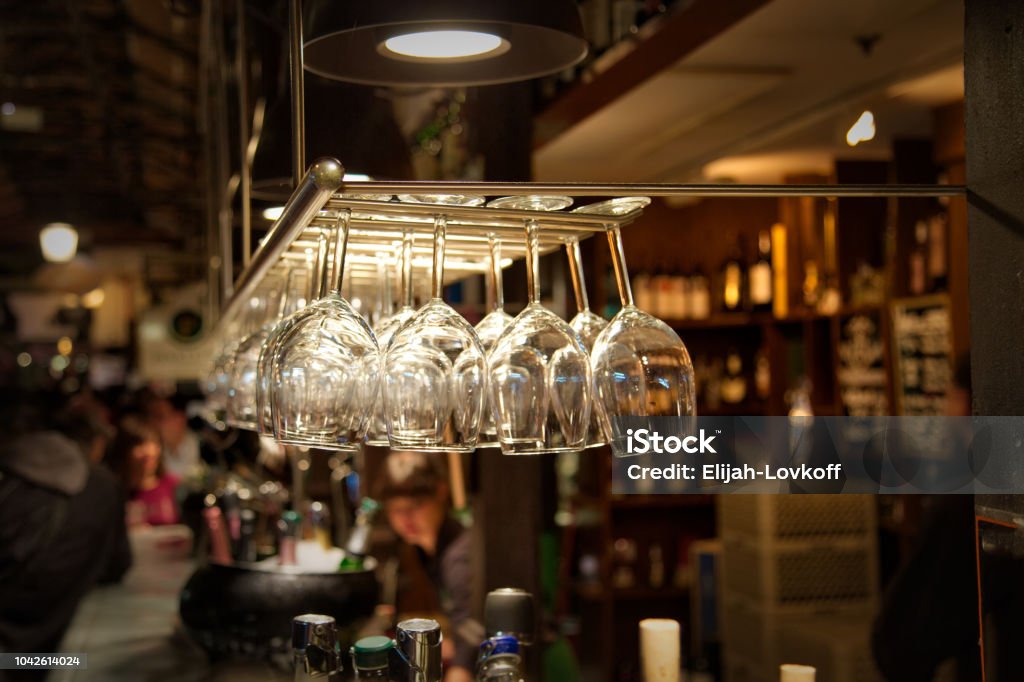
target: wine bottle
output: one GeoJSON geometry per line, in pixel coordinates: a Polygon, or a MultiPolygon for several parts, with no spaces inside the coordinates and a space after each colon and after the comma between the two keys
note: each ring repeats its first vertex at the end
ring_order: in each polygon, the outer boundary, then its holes
{"type": "Polygon", "coordinates": [[[743,255],[738,236],[734,232],[730,239],[732,245],[728,256],[721,269],[719,286],[720,292],[720,310],[724,312],[737,312],[743,310],[744,296],[744,280],[743,255]]]}
{"type": "Polygon", "coordinates": [[[913,295],[920,295],[925,293],[927,287],[928,229],[927,224],[923,221],[918,221],[915,226],[915,243],[909,259],[909,275],[908,290],[913,295]]]}
{"type": "Polygon", "coordinates": [[[345,544],[345,555],[338,570],[361,570],[368,552],[372,523],[379,509],[379,504],[374,500],[368,497],[364,497],[357,512],[355,522],[351,533],[345,544]]]}
{"type": "Polygon", "coordinates": [[[928,223],[928,256],[927,271],[930,287],[934,291],[944,291],[948,285],[947,232],[948,220],[945,213],[939,213],[931,217],[928,223]]]}
{"type": "Polygon", "coordinates": [[[772,298],[773,280],[771,262],[771,238],[769,230],[762,230],[758,236],[758,259],[751,267],[749,273],[750,292],[749,296],[753,311],[763,312],[772,311],[772,298]]]}
{"type": "Polygon", "coordinates": [[[728,404],[739,404],[745,400],[747,393],[747,379],[743,372],[742,358],[736,349],[731,349],[726,358],[725,367],[726,371],[721,386],[721,399],[728,404]]]}

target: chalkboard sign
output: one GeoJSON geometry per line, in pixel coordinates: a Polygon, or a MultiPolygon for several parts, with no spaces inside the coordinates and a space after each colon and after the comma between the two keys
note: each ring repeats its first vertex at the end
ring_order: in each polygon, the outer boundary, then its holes
{"type": "Polygon", "coordinates": [[[948,296],[943,294],[931,296],[894,300],[891,304],[895,394],[899,415],[941,415],[947,412],[947,394],[952,381],[951,334],[951,322],[948,296]]]}
{"type": "Polygon", "coordinates": [[[887,384],[885,362],[885,338],[883,334],[881,317],[882,309],[855,314],[840,321],[840,339],[838,349],[838,380],[844,414],[852,416],[884,416],[889,414],[887,394],[887,384]]]}

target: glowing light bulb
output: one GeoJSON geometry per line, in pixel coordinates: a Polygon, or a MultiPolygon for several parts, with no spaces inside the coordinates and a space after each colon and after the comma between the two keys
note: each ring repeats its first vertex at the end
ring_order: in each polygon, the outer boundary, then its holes
{"type": "Polygon", "coordinates": [[[64,263],[72,260],[77,252],[78,238],[78,232],[68,223],[51,223],[43,228],[40,232],[40,243],[43,256],[46,261],[57,263],[64,263]]]}
{"type": "Polygon", "coordinates": [[[871,111],[865,110],[860,116],[847,133],[846,138],[847,144],[852,147],[862,142],[869,141],[875,137],[876,131],[874,116],[871,111]]]}
{"type": "Polygon", "coordinates": [[[438,30],[417,32],[395,36],[385,40],[379,49],[385,55],[396,59],[429,60],[468,60],[488,58],[503,53],[510,47],[509,43],[500,37],[489,33],[461,30],[438,30]]]}

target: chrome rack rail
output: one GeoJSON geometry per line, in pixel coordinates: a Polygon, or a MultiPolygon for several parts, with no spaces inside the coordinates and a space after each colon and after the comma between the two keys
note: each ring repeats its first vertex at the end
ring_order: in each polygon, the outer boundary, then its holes
{"type": "Polygon", "coordinates": [[[483,272],[487,265],[489,236],[500,238],[505,264],[524,256],[523,222],[532,218],[541,225],[541,253],[553,252],[572,239],[583,239],[614,226],[623,227],[640,217],[639,210],[620,216],[601,216],[567,212],[543,212],[361,200],[350,198],[357,195],[444,194],[482,195],[491,198],[510,195],[553,194],[581,197],[647,196],[670,197],[789,197],[858,198],[945,197],[966,195],[965,187],[957,185],[784,185],[543,183],[343,181],[344,169],[337,159],[318,159],[308,170],[234,286],[234,292],[217,321],[218,331],[238,315],[268,274],[283,260],[302,258],[314,248],[319,230],[334,223],[332,215],[347,208],[351,213],[346,272],[357,288],[371,285],[377,278],[377,254],[391,254],[404,229],[415,233],[414,267],[429,268],[434,215],[440,213],[447,217],[446,281],[450,282],[483,272]]]}

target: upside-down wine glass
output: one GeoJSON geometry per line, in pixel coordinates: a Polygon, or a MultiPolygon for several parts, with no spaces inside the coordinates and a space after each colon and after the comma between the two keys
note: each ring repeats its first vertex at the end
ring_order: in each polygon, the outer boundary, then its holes
{"type": "MultiPolygon", "coordinates": [[[[597,403],[602,426],[607,440],[619,446],[619,452],[624,452],[625,434],[615,435],[612,421],[618,417],[680,417],[696,415],[694,370],[688,351],[678,335],[665,323],[634,306],[618,223],[610,223],[605,226],[622,307],[596,340],[592,356],[597,403]]],[[[651,199],[644,197],[621,197],[581,208],[580,213],[611,216],[624,215],[648,205],[651,199]]]]}
{"type": "Polygon", "coordinates": [[[328,258],[328,238],[325,230],[319,230],[316,250],[308,249],[306,254],[307,276],[306,280],[307,286],[305,298],[296,298],[290,308],[268,336],[261,348],[257,363],[257,431],[264,435],[274,435],[274,424],[272,402],[270,398],[272,383],[272,366],[279,342],[290,329],[305,316],[311,314],[311,305],[321,297],[321,289],[325,287],[328,258]]]}
{"type": "MultiPolygon", "coordinates": [[[[501,256],[501,243],[494,233],[488,235],[489,251],[489,267],[485,276],[489,312],[475,327],[485,354],[487,357],[500,337],[512,322],[514,318],[504,311],[501,256]]],[[[490,447],[500,445],[494,420],[492,400],[488,391],[478,447],[490,447]]]]}
{"type": "MultiPolygon", "coordinates": [[[[504,454],[530,454],[577,451],[585,446],[591,411],[592,375],[588,355],[575,331],[563,320],[541,305],[539,275],[539,224],[534,218],[525,220],[528,304],[499,339],[489,357],[491,394],[499,440],[504,454]]],[[[502,198],[489,203],[490,208],[556,211],[573,203],[569,197],[525,196],[502,198]]]]}
{"type": "Polygon", "coordinates": [[[279,288],[271,292],[267,307],[268,314],[263,324],[242,339],[238,344],[229,374],[227,389],[227,405],[225,421],[229,426],[249,430],[257,430],[258,403],[257,394],[257,369],[260,352],[264,344],[279,322],[286,314],[288,301],[297,287],[302,273],[299,268],[289,267],[279,288]]]}
{"type": "MultiPolygon", "coordinates": [[[[384,358],[383,398],[390,446],[397,449],[461,452],[470,451],[476,447],[485,403],[486,379],[486,363],[479,339],[472,326],[443,300],[444,258],[447,217],[440,212],[434,216],[434,239],[432,285],[432,298],[392,336],[384,358]]],[[[416,195],[399,198],[403,201],[444,205],[480,205],[481,199],[452,195],[416,195]]]]}
{"type": "MultiPolygon", "coordinates": [[[[588,354],[592,354],[595,341],[602,330],[608,325],[608,321],[590,310],[579,244],[577,237],[566,242],[566,250],[572,284],[578,312],[569,323],[579,336],[588,354]]],[[[600,447],[606,443],[601,427],[597,409],[592,406],[590,425],[587,438],[587,447],[600,447]]]]}
{"type": "Polygon", "coordinates": [[[312,313],[300,319],[279,339],[272,365],[270,394],[275,437],[281,442],[340,450],[357,450],[364,437],[373,403],[366,399],[369,389],[378,379],[379,353],[374,335],[365,321],[340,294],[344,271],[350,212],[344,209],[338,213],[330,292],[310,307],[312,313]]]}
{"type": "MultiPolygon", "coordinates": [[[[413,306],[413,279],[412,275],[414,234],[411,226],[403,229],[402,240],[397,253],[397,259],[400,276],[399,284],[401,300],[401,308],[376,328],[375,332],[381,352],[382,360],[392,337],[397,330],[416,314],[416,310],[413,306]]],[[[389,443],[387,432],[387,423],[383,402],[383,379],[374,392],[374,406],[366,443],[374,446],[387,447],[389,443]]]]}

